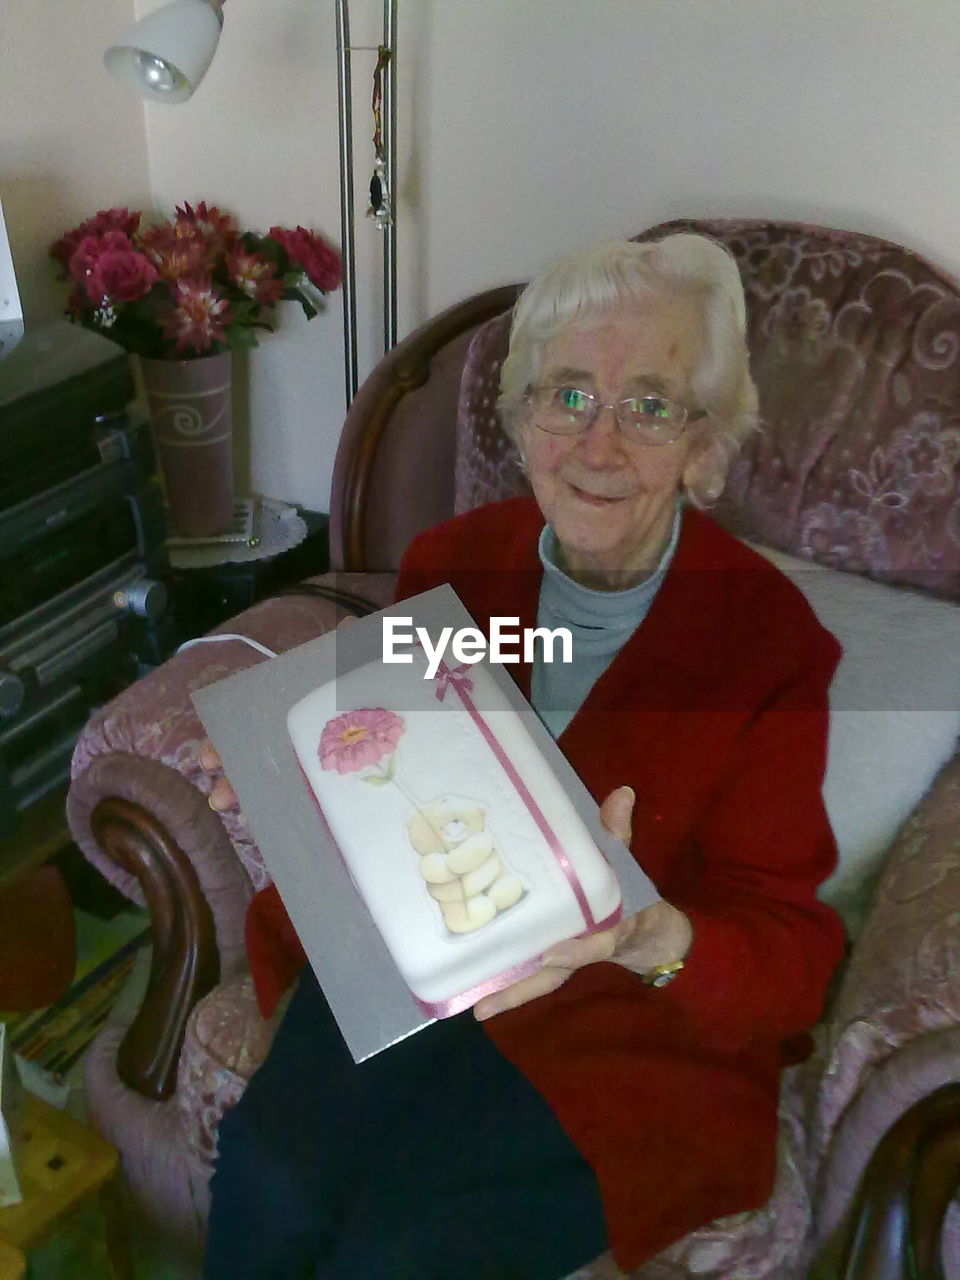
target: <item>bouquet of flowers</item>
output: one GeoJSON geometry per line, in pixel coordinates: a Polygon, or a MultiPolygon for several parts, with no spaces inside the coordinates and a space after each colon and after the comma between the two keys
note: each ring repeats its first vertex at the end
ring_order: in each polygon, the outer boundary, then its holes
{"type": "Polygon", "coordinates": [[[49,252],[61,268],[61,278],[73,284],[66,309],[69,319],[108,336],[131,353],[158,359],[190,359],[257,345],[257,331],[271,330],[275,306],[283,299],[299,301],[308,320],[318,313],[323,295],[339,287],[343,275],[340,255],[319,235],[304,228],[271,227],[267,234],[241,230],[230,215],[202,202],[175,208],[175,216],[144,227],[141,213],[121,208],[100,211],[55,242],[49,252]]]}

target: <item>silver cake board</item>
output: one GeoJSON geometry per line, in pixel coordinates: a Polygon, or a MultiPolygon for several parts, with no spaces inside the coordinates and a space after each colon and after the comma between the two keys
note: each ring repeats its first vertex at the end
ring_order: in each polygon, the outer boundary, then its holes
{"type": "MultiPolygon", "coordinates": [[[[242,812],[355,1061],[363,1061],[435,1021],[420,1008],[400,974],[351,879],[331,833],[301,773],[287,729],[287,711],[314,689],[359,666],[383,660],[383,617],[408,617],[435,639],[447,625],[457,630],[476,625],[451,587],[444,585],[352,623],[193,693],[193,700],[238,797],[242,812]]],[[[657,902],[659,895],[628,850],[600,824],[598,806],[510,677],[508,668],[484,659],[482,663],[520,718],[616,874],[621,887],[624,914],[657,902]]]]}

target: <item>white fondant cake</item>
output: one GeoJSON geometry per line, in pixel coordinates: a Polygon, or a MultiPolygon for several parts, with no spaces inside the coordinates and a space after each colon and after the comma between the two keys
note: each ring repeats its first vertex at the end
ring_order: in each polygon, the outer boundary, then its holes
{"type": "Polygon", "coordinates": [[[287,722],[293,747],[351,875],[405,981],[419,1001],[441,1017],[469,1006],[482,994],[517,978],[517,967],[532,964],[548,946],[615,920],[622,900],[616,877],[519,717],[481,663],[435,680],[425,680],[426,660],[419,655],[408,665],[367,664],[316,689],[290,709],[287,722]]]}

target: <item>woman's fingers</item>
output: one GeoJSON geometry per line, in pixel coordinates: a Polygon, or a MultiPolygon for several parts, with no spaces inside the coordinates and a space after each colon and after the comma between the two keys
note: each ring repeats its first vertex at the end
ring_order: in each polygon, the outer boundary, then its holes
{"type": "MultiPolygon", "coordinates": [[[[208,803],[211,809],[221,812],[238,807],[238,797],[225,777],[221,776],[214,780],[208,795],[208,803]]],[[[198,752],[198,760],[202,768],[209,773],[219,772],[222,768],[222,760],[210,740],[204,740],[198,752]]]]}
{"type": "Polygon", "coordinates": [[[564,968],[571,972],[586,965],[611,960],[615,953],[617,938],[616,928],[610,928],[584,937],[571,939],[549,948],[542,958],[544,966],[564,968]]]}
{"type": "Polygon", "coordinates": [[[555,945],[544,955],[541,968],[533,974],[490,996],[485,997],[474,1006],[474,1016],[481,1021],[558,989],[575,970],[585,965],[611,959],[615,949],[615,932],[611,929],[580,938],[571,939],[555,945]]]}
{"type": "Polygon", "coordinates": [[[628,847],[631,841],[632,814],[635,801],[635,792],[628,786],[621,786],[609,794],[600,807],[600,819],[608,831],[628,847]]]}
{"type": "Polygon", "coordinates": [[[565,969],[544,967],[533,974],[490,996],[484,997],[473,1008],[474,1017],[480,1021],[521,1005],[557,989],[565,982],[571,971],[565,969]]]}
{"type": "Polygon", "coordinates": [[[215,781],[208,796],[208,805],[218,813],[238,807],[238,797],[226,778],[221,777],[215,781]]]}

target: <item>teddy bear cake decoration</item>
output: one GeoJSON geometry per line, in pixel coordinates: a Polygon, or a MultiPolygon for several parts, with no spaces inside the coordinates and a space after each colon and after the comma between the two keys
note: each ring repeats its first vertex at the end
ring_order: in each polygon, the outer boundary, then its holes
{"type": "Polygon", "coordinates": [[[434,671],[421,653],[406,666],[361,665],[309,693],[287,712],[287,729],[301,769],[358,892],[418,1005],[433,1016],[446,1017],[535,970],[545,949],[566,938],[608,926],[619,917],[622,901],[617,878],[522,722],[482,662],[454,668],[441,661],[434,671]]]}

